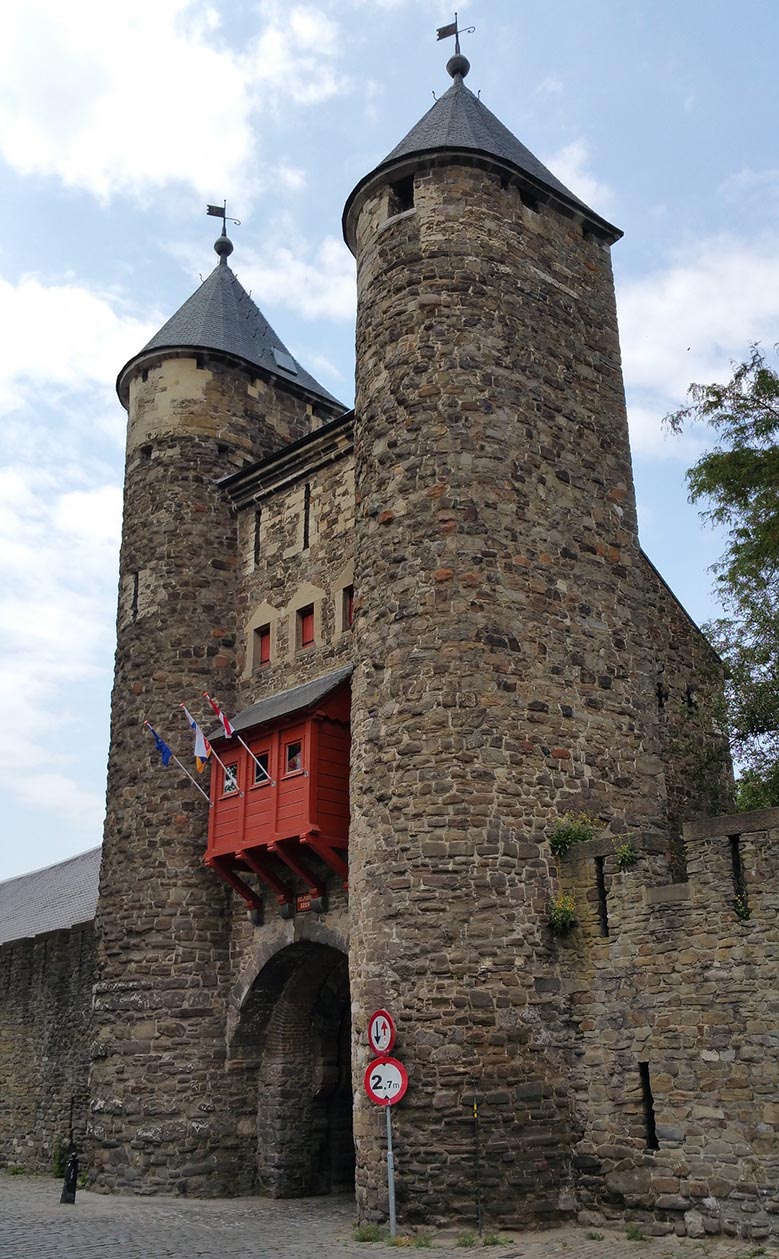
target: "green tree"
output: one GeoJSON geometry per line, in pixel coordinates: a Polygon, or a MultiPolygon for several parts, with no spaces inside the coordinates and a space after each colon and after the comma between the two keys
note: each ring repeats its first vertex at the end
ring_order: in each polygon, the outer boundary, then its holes
{"type": "Polygon", "coordinates": [[[724,615],[705,627],[729,670],[726,697],[733,752],[743,771],[737,787],[740,808],[779,806],[779,374],[759,345],[752,345],[745,361],[737,365],[728,384],[691,385],[686,405],[664,419],[671,431],[679,433],[691,423],[704,423],[716,434],[717,442],[687,472],[691,501],[706,503],[702,518],[727,529],[727,548],[714,570],[724,615]]]}

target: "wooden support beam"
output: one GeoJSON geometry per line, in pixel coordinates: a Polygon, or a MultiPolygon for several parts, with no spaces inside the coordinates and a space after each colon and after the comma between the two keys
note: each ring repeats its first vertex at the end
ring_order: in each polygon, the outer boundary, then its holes
{"type": "Polygon", "coordinates": [[[344,886],[348,888],[348,865],[336,851],[336,850],[314,833],[307,833],[301,837],[301,843],[308,846],[342,879],[344,886]]]}
{"type": "Polygon", "coordinates": [[[255,851],[239,850],[235,855],[242,861],[275,893],[277,902],[282,905],[290,904],[293,896],[284,883],[271,870],[265,858],[255,851]]]}
{"type": "Polygon", "coordinates": [[[298,842],[295,840],[276,841],[268,847],[268,851],[276,854],[311,890],[312,897],[321,899],[324,895],[324,888],[297,854],[292,850],[291,845],[298,842]]]}
{"type": "Polygon", "coordinates": [[[222,863],[222,859],[210,856],[204,859],[206,865],[216,873],[219,877],[236,891],[252,910],[262,910],[262,898],[232,870],[222,863]]]}

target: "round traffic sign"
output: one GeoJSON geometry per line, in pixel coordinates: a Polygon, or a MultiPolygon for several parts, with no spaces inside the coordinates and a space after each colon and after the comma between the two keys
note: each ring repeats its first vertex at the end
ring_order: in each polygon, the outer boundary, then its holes
{"type": "Polygon", "coordinates": [[[380,1105],[394,1105],[405,1095],[408,1085],[408,1073],[401,1062],[392,1057],[383,1057],[375,1060],[367,1067],[364,1078],[365,1091],[372,1101],[380,1105]]]}
{"type": "Polygon", "coordinates": [[[368,1023],[368,1035],[370,1047],[376,1055],[387,1055],[392,1049],[395,1042],[396,1034],[395,1024],[390,1014],[385,1009],[379,1009],[371,1016],[368,1023]]]}

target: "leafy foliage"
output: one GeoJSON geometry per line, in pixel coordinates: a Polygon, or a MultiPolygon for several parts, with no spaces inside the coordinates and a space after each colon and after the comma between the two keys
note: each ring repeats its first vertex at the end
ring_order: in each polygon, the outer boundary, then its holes
{"type": "Polygon", "coordinates": [[[665,418],[669,429],[679,433],[691,422],[707,424],[717,435],[717,444],[697,461],[687,473],[691,501],[708,503],[702,517],[729,530],[725,553],[715,568],[719,596],[726,614],[705,628],[728,668],[727,707],[733,750],[744,771],[737,793],[739,808],[779,806],[779,374],[758,345],[752,345],[745,361],[735,366],[732,378],[727,384],[691,385],[687,405],[665,418]]]}
{"type": "Polygon", "coordinates": [[[617,866],[621,871],[625,871],[635,866],[638,861],[638,853],[632,843],[626,839],[622,841],[614,843],[614,855],[617,866]]]}
{"type": "Polygon", "coordinates": [[[597,820],[584,813],[565,813],[554,826],[550,839],[551,851],[555,857],[564,857],[575,844],[590,841],[596,834],[597,820]]]}
{"type": "Polygon", "coordinates": [[[549,902],[547,914],[547,923],[554,934],[563,936],[569,934],[577,924],[576,904],[573,895],[559,891],[549,902]]]}

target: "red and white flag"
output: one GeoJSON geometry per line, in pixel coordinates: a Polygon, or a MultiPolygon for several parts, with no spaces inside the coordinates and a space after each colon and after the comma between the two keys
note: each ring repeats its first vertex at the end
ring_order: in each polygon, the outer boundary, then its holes
{"type": "Polygon", "coordinates": [[[232,737],[235,733],[234,729],[228,717],[226,716],[217,703],[207,692],[203,692],[205,698],[206,698],[221,724],[226,738],[232,737]]]}

